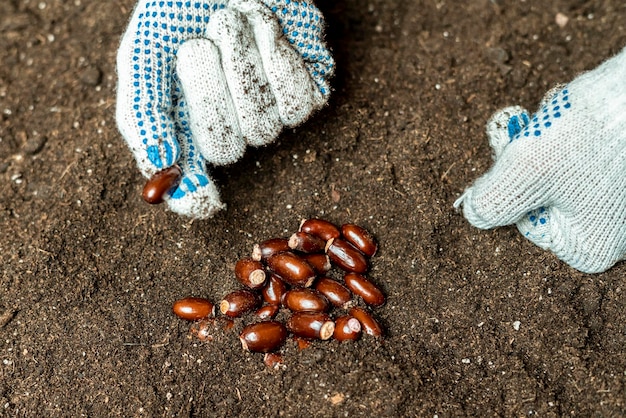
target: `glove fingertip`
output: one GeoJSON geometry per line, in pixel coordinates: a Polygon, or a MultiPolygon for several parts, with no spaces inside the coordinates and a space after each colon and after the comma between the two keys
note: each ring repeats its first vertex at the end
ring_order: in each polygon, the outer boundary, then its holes
{"type": "Polygon", "coordinates": [[[465,199],[467,196],[469,189],[468,189],[458,198],[457,198],[453,204],[453,207],[456,209],[460,209],[463,204],[465,199]]]}
{"type": "Polygon", "coordinates": [[[290,19],[284,19],[283,15],[275,11],[275,6],[270,7],[259,1],[236,1],[231,4],[245,15],[254,33],[254,36],[272,92],[275,98],[281,121],[286,127],[294,127],[305,121],[314,111],[319,109],[327,102],[330,91],[326,79],[332,72],[332,59],[321,41],[321,14],[309,3],[287,2],[288,7],[278,9],[286,12],[290,19]],[[317,16],[317,23],[313,24],[308,21],[313,16],[317,16]]]}
{"type": "Polygon", "coordinates": [[[481,208],[476,203],[473,198],[474,189],[470,187],[453,204],[455,208],[459,208],[462,206],[463,215],[471,225],[481,229],[489,229],[497,226],[487,221],[479,212],[481,208]]]}
{"type": "Polygon", "coordinates": [[[216,186],[211,179],[204,174],[196,173],[184,177],[179,186],[166,200],[170,210],[178,214],[196,219],[205,219],[213,217],[216,213],[226,208],[225,204],[221,202],[219,192],[216,186]]]}
{"type": "Polygon", "coordinates": [[[486,129],[490,145],[494,153],[496,159],[500,156],[508,144],[514,140],[519,133],[529,121],[528,113],[525,109],[519,106],[510,106],[502,109],[496,112],[490,119],[487,124],[486,129]]]}

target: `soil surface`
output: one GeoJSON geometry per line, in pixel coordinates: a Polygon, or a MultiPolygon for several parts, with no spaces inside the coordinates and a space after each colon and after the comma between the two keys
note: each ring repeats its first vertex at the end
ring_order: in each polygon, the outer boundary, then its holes
{"type": "Polygon", "coordinates": [[[624,1],[525,1],[475,0],[461,6],[454,1],[319,0],[327,21],[327,40],[338,63],[331,103],[302,126],[284,132],[276,142],[262,149],[250,149],[239,163],[213,170],[228,209],[206,221],[192,221],[140,200],[144,181],[118,132],[114,118],[116,48],[133,7],[133,0],[2,0],[0,10],[0,417],[211,416],[410,416],[423,417],[480,416],[623,416],[626,412],[626,263],[598,275],[581,274],[521,237],[514,226],[484,231],[472,227],[451,205],[467,186],[490,167],[492,159],[484,131],[486,120],[501,106],[520,104],[534,111],[547,89],[597,65],[626,45],[624,1]],[[291,338],[282,350],[284,365],[276,369],[265,366],[262,355],[244,352],[237,335],[250,318],[237,319],[232,328],[217,326],[209,343],[190,336],[189,323],[172,315],[172,302],[186,296],[203,296],[215,301],[237,286],[232,267],[261,240],[291,234],[306,217],[322,217],[338,224],[353,222],[368,228],[381,243],[369,275],[389,296],[385,305],[373,311],[388,333],[383,340],[365,337],[355,343],[317,342],[302,350],[291,338]]]}

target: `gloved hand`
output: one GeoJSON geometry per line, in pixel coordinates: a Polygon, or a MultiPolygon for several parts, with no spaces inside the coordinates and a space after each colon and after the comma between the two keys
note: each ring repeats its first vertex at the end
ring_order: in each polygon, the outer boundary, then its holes
{"type": "Polygon", "coordinates": [[[522,234],[540,247],[551,250],[561,259],[580,271],[591,273],[604,271],[626,257],[626,49],[592,71],[578,77],[568,85],[548,92],[536,115],[530,117],[521,107],[510,107],[497,112],[488,123],[487,132],[496,160],[494,166],[480,178],[455,203],[455,207],[463,206],[464,215],[474,226],[485,229],[515,223],[522,234]]]}
{"type": "Polygon", "coordinates": [[[247,145],[260,146],[273,141],[283,128],[298,125],[326,103],[330,92],[328,80],[334,69],[334,63],[323,41],[323,21],[320,13],[311,2],[283,0],[166,1],[162,0],[139,0],[118,51],[118,91],[116,115],[120,131],[130,148],[143,175],[149,177],[161,170],[177,163],[182,170],[183,177],[178,187],[164,197],[172,211],[195,218],[207,218],[223,207],[216,187],[207,172],[207,163],[219,165],[235,162],[243,155],[247,145]]]}

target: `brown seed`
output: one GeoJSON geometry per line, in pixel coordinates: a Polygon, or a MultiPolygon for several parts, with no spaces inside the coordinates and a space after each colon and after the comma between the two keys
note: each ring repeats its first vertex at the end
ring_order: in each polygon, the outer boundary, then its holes
{"type": "Polygon", "coordinates": [[[299,231],[293,234],[292,234],[288,241],[288,244],[291,249],[294,250],[305,253],[314,253],[323,252],[325,247],[326,241],[317,236],[301,231],[299,231]]]}
{"type": "Polygon", "coordinates": [[[303,350],[309,348],[311,345],[311,340],[297,336],[294,336],[293,339],[297,344],[299,350],[303,350]]]}
{"type": "Polygon", "coordinates": [[[208,300],[204,298],[192,297],[188,297],[176,301],[173,305],[172,311],[179,317],[186,320],[193,321],[209,317],[214,314],[214,305],[208,300]]]}
{"type": "Polygon", "coordinates": [[[311,265],[317,274],[322,275],[326,274],[332,267],[329,257],[325,254],[321,253],[316,253],[314,254],[303,254],[302,258],[311,265]]]}
{"type": "Polygon", "coordinates": [[[282,297],[287,291],[287,286],[283,280],[279,277],[274,274],[271,274],[267,284],[265,286],[262,291],[263,300],[267,303],[273,305],[280,305],[282,297]]]}
{"type": "Polygon", "coordinates": [[[181,169],[176,165],[175,165],[155,173],[146,183],[142,192],[142,196],[145,201],[150,204],[158,204],[163,202],[165,195],[173,189],[177,187],[180,182],[182,175],[181,169]]]}
{"type": "Polygon", "coordinates": [[[243,258],[238,261],[235,266],[235,274],[237,279],[245,286],[251,289],[258,289],[264,286],[266,279],[266,274],[262,263],[251,258],[243,258]]]}
{"type": "Polygon", "coordinates": [[[200,340],[203,341],[209,341],[213,340],[212,330],[214,329],[214,319],[208,320],[204,319],[196,322],[193,322],[190,328],[190,333],[200,340]]]}
{"type": "Polygon", "coordinates": [[[255,309],[259,304],[259,299],[256,294],[248,290],[238,290],[227,294],[219,304],[220,310],[224,315],[231,317],[239,317],[255,309]]]}
{"type": "Polygon", "coordinates": [[[280,306],[278,305],[266,305],[256,310],[255,314],[258,318],[262,320],[266,320],[273,319],[277,314],[279,310],[280,306]]]}
{"type": "Polygon", "coordinates": [[[264,358],[264,362],[266,366],[273,369],[277,369],[279,367],[283,364],[283,359],[282,355],[275,353],[265,353],[264,358]]]}
{"type": "Polygon", "coordinates": [[[373,317],[372,315],[362,308],[358,307],[354,307],[349,310],[349,314],[355,318],[361,323],[362,329],[366,334],[378,337],[382,336],[383,332],[382,327],[378,323],[373,317]]]}
{"type": "Polygon", "coordinates": [[[323,312],[328,310],[329,304],[326,298],[319,292],[315,290],[306,288],[295,288],[285,293],[282,298],[282,305],[294,312],[323,312]]]}
{"type": "Polygon", "coordinates": [[[332,223],[328,221],[320,219],[312,218],[311,219],[303,220],[300,226],[300,231],[308,233],[319,237],[326,241],[333,238],[338,238],[340,235],[340,231],[338,227],[332,223]]]}
{"type": "Polygon", "coordinates": [[[359,296],[368,304],[374,306],[379,306],[385,303],[385,297],[382,291],[373,283],[361,274],[349,272],[345,274],[344,279],[347,287],[355,294],[359,296]]]}
{"type": "Polygon", "coordinates": [[[330,316],[324,313],[302,312],[295,312],[288,320],[286,325],[288,330],[297,336],[304,338],[328,340],[334,332],[335,325],[330,316]]]}
{"type": "Polygon", "coordinates": [[[310,286],[315,278],[315,272],[311,266],[303,259],[292,253],[287,252],[271,255],[266,261],[270,270],[283,279],[287,284],[306,287],[310,286]]]}
{"type": "Polygon", "coordinates": [[[254,260],[261,261],[266,259],[272,255],[276,254],[281,252],[290,251],[287,238],[273,238],[254,245],[252,253],[252,257],[254,260]]]}
{"type": "Polygon", "coordinates": [[[358,339],[361,333],[361,325],[359,321],[355,318],[349,315],[345,315],[340,317],[335,320],[335,327],[333,335],[334,338],[339,341],[354,340],[358,339]]]}
{"type": "Polygon", "coordinates": [[[320,277],[315,283],[314,288],[325,296],[334,306],[341,307],[345,307],[352,299],[352,294],[350,290],[337,281],[327,277],[320,277]]]}
{"type": "Polygon", "coordinates": [[[267,353],[278,349],[285,343],[287,336],[287,331],[285,327],[282,323],[275,321],[264,321],[246,326],[242,331],[240,335],[240,340],[244,349],[250,351],[267,353]]]}
{"type": "Polygon", "coordinates": [[[364,254],[362,253],[346,241],[339,238],[328,240],[326,247],[326,252],[332,262],[344,271],[362,273],[366,272],[368,269],[368,262],[364,254]]]}
{"type": "Polygon", "coordinates": [[[367,256],[370,257],[376,253],[378,248],[375,240],[367,230],[355,224],[345,224],[341,226],[341,231],[343,238],[367,256]]]}

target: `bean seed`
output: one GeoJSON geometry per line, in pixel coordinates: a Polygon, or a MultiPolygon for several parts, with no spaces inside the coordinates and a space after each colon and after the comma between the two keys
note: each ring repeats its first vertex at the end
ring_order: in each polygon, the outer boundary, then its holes
{"type": "Polygon", "coordinates": [[[281,252],[290,251],[287,238],[273,238],[254,245],[252,253],[252,258],[255,260],[260,261],[264,260],[273,255],[281,252]]]}
{"type": "Polygon", "coordinates": [[[190,333],[195,336],[201,341],[209,341],[213,340],[212,329],[214,329],[214,324],[213,320],[208,320],[204,319],[193,323],[190,328],[190,333]]]}
{"type": "Polygon", "coordinates": [[[341,307],[345,307],[352,299],[352,293],[347,288],[337,281],[327,277],[320,277],[315,283],[314,288],[325,296],[334,306],[341,307]]]}
{"type": "Polygon", "coordinates": [[[258,289],[264,286],[266,279],[266,274],[262,263],[251,258],[243,258],[238,261],[235,266],[235,274],[237,279],[245,286],[251,289],[258,289]]]}
{"type": "Polygon", "coordinates": [[[333,238],[338,238],[340,235],[340,231],[338,227],[332,223],[328,221],[320,219],[313,218],[302,221],[300,227],[300,231],[308,233],[319,237],[326,241],[333,238]]]}
{"type": "Polygon", "coordinates": [[[266,305],[256,310],[255,314],[258,318],[262,320],[266,320],[273,319],[277,314],[279,310],[280,306],[281,305],[266,305]]]}
{"type": "Polygon", "coordinates": [[[290,236],[288,243],[290,249],[305,253],[312,253],[323,252],[325,247],[326,241],[317,236],[301,231],[299,231],[290,236]]]}
{"type": "Polygon", "coordinates": [[[192,297],[188,297],[176,301],[173,305],[172,311],[179,317],[189,321],[193,321],[209,317],[214,314],[214,305],[208,300],[204,298],[192,297]]]}
{"type": "Polygon", "coordinates": [[[262,291],[262,295],[265,302],[272,305],[280,305],[282,297],[287,291],[287,287],[284,281],[279,277],[274,274],[271,274],[267,284],[262,291]]]}
{"type": "Polygon", "coordinates": [[[373,283],[361,274],[349,272],[345,274],[344,279],[347,287],[355,294],[359,296],[368,304],[374,306],[380,306],[385,303],[385,297],[382,291],[373,283]]]}
{"type": "Polygon", "coordinates": [[[332,262],[344,271],[362,273],[366,272],[369,267],[368,262],[364,254],[362,253],[346,241],[339,238],[335,238],[328,241],[326,247],[326,253],[332,262]]]}
{"type": "Polygon", "coordinates": [[[282,305],[294,312],[323,312],[329,309],[329,304],[326,298],[319,292],[315,290],[306,288],[295,288],[285,293],[282,298],[282,305]]]}
{"type": "Polygon", "coordinates": [[[291,285],[307,287],[310,286],[315,278],[315,272],[311,266],[304,260],[293,253],[284,252],[270,256],[266,261],[270,270],[280,277],[286,282],[291,285]]]}
{"type": "Polygon", "coordinates": [[[355,318],[361,323],[362,329],[366,334],[378,337],[382,336],[383,332],[382,328],[369,312],[359,307],[354,307],[349,310],[348,314],[355,318]]]}
{"type": "Polygon", "coordinates": [[[361,323],[355,318],[349,315],[345,315],[340,317],[335,320],[335,327],[333,335],[334,338],[339,341],[354,340],[358,339],[361,333],[361,323]]]}
{"type": "Polygon", "coordinates": [[[283,356],[277,353],[273,353],[269,352],[271,353],[265,353],[264,357],[264,361],[265,365],[269,367],[269,368],[276,369],[282,365],[283,363],[283,356]]]}
{"type": "Polygon", "coordinates": [[[287,336],[287,331],[285,327],[282,323],[275,321],[264,321],[246,326],[242,331],[240,335],[240,340],[243,348],[248,351],[265,353],[273,351],[279,348],[285,343],[287,336]]]}
{"type": "Polygon", "coordinates": [[[378,248],[375,240],[367,230],[355,224],[345,224],[341,226],[341,231],[343,238],[367,256],[372,257],[376,253],[378,248]]]}
{"type": "Polygon", "coordinates": [[[259,299],[256,294],[248,290],[238,290],[230,293],[225,296],[219,305],[221,313],[232,318],[241,316],[255,309],[259,304],[259,299]]]}
{"type": "Polygon", "coordinates": [[[298,347],[299,350],[303,350],[309,348],[311,345],[311,340],[309,339],[303,338],[296,335],[296,336],[293,337],[293,340],[297,343],[298,347]]]}
{"type": "Polygon", "coordinates": [[[163,202],[165,195],[173,189],[177,187],[180,182],[182,175],[181,169],[176,165],[175,165],[155,173],[148,181],[147,181],[143,189],[142,196],[145,201],[150,204],[158,204],[163,202]]]}
{"type": "Polygon", "coordinates": [[[294,312],[287,322],[287,329],[295,335],[303,338],[327,340],[333,335],[335,325],[330,316],[324,313],[302,312],[294,312]]]}
{"type": "Polygon", "coordinates": [[[322,275],[326,274],[327,272],[331,270],[332,266],[329,258],[326,254],[320,253],[316,253],[314,254],[303,254],[302,258],[311,265],[317,274],[322,275]]]}

